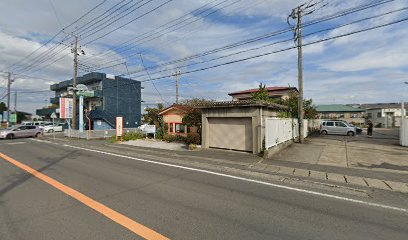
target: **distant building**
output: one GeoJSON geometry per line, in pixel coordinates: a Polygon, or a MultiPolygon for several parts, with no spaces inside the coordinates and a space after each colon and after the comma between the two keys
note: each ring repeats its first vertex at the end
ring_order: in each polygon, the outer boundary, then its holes
{"type": "Polygon", "coordinates": [[[353,107],[351,106],[339,104],[333,104],[329,105],[317,105],[316,110],[320,119],[337,119],[360,124],[364,124],[365,123],[364,112],[365,114],[365,109],[353,107]]]}
{"type": "MultiPolygon", "coordinates": [[[[297,88],[293,87],[266,87],[265,90],[267,90],[268,94],[271,99],[285,99],[289,98],[289,95],[291,91],[293,91],[298,92],[297,88]]],[[[254,89],[250,89],[231,93],[227,94],[232,97],[232,101],[239,101],[248,100],[252,98],[252,94],[258,91],[260,89],[258,88],[254,89]]]]}
{"type": "MultiPolygon", "coordinates": [[[[90,109],[89,117],[91,121],[90,129],[98,130],[115,128],[115,120],[116,116],[124,116],[124,128],[134,128],[139,126],[141,122],[141,82],[130,79],[101,73],[93,72],[77,78],[77,84],[83,84],[87,86],[89,90],[95,91],[93,97],[84,97],[84,109],[90,109]]],[[[36,114],[49,120],[51,114],[54,112],[58,115],[59,101],[60,97],[70,97],[68,91],[68,87],[72,87],[72,79],[51,85],[50,89],[55,92],[55,97],[50,99],[52,107],[45,109],[37,109],[36,114]]],[[[87,120],[84,113],[84,122],[87,126],[87,120]]],[[[76,117],[78,120],[79,114],[77,110],[78,115],[76,117]]]]}
{"type": "MultiPolygon", "coordinates": [[[[358,105],[362,108],[366,110],[367,121],[369,120],[377,127],[391,128],[392,127],[399,127],[401,118],[401,103],[376,103],[374,104],[364,104],[358,105]]],[[[408,110],[408,106],[405,106],[406,110],[408,110]]]]}

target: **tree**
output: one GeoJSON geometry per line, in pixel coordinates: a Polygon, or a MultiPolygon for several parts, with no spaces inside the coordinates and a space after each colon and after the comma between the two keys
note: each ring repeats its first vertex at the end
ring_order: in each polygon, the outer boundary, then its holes
{"type": "Polygon", "coordinates": [[[157,108],[147,108],[145,109],[146,113],[144,114],[143,115],[143,123],[156,126],[156,138],[161,139],[162,139],[165,132],[165,126],[163,122],[162,116],[159,115],[159,114],[164,108],[163,104],[159,103],[157,106],[157,108]]]}
{"type": "Polygon", "coordinates": [[[151,125],[156,125],[156,128],[162,121],[162,117],[158,114],[163,110],[164,106],[161,103],[157,105],[157,108],[147,108],[145,109],[146,113],[144,114],[143,115],[143,123],[145,123],[151,125]]]}
{"type": "Polygon", "coordinates": [[[266,86],[261,83],[260,83],[258,91],[253,93],[252,94],[251,100],[254,101],[265,101],[271,103],[272,101],[272,100],[269,96],[267,89],[266,91],[266,86]]]}
{"type": "Polygon", "coordinates": [[[189,127],[193,127],[194,126],[198,128],[197,131],[200,132],[202,123],[202,114],[201,110],[195,108],[191,108],[187,113],[182,119],[182,123],[187,126],[189,127]]]}
{"type": "MultiPolygon", "coordinates": [[[[289,91],[289,97],[285,99],[281,99],[277,100],[270,98],[264,84],[260,83],[258,91],[252,94],[251,101],[264,101],[270,103],[275,103],[289,107],[288,111],[284,111],[280,113],[280,117],[298,118],[298,96],[299,96],[297,92],[293,90],[289,91]]],[[[304,99],[304,107],[305,119],[314,119],[317,113],[314,105],[313,104],[312,99],[304,99]]]]}
{"type": "MultiPolygon", "coordinates": [[[[285,113],[282,114],[286,116],[284,117],[298,118],[299,114],[298,113],[298,96],[299,96],[297,92],[293,90],[292,89],[289,93],[289,97],[285,99],[279,101],[279,104],[289,107],[289,110],[285,113]]],[[[304,99],[304,118],[307,119],[314,119],[317,114],[316,108],[313,104],[312,99],[304,99]]]]}
{"type": "Polygon", "coordinates": [[[209,105],[214,102],[216,101],[212,100],[208,100],[203,98],[193,98],[191,99],[187,99],[182,101],[181,104],[187,106],[191,107],[191,109],[187,111],[186,115],[183,117],[182,122],[185,125],[189,127],[197,127],[197,132],[201,133],[202,120],[201,115],[202,117],[202,113],[201,110],[195,107],[209,105]]]}
{"type": "Polygon", "coordinates": [[[3,111],[7,111],[7,107],[5,103],[4,102],[0,102],[0,113],[3,113],[3,111]]]}

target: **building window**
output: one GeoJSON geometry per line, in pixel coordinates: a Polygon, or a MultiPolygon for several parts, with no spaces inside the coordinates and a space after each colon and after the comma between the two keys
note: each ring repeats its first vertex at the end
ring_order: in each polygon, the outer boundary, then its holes
{"type": "Polygon", "coordinates": [[[377,114],[377,118],[381,118],[382,116],[381,112],[378,112],[377,114]]]}
{"type": "Polygon", "coordinates": [[[180,124],[181,123],[176,123],[175,126],[175,132],[178,133],[183,133],[185,132],[185,128],[184,125],[180,124]]]}
{"type": "Polygon", "coordinates": [[[367,113],[367,117],[370,118],[372,118],[372,113],[367,113]]]}
{"type": "Polygon", "coordinates": [[[173,123],[169,123],[169,132],[172,133],[173,133],[173,123]]]}

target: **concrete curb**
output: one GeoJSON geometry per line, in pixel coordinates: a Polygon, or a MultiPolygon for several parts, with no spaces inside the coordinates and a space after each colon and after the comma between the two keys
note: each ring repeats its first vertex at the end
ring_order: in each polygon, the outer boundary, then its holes
{"type": "MultiPolygon", "coordinates": [[[[300,177],[309,177],[315,179],[335,182],[361,186],[375,188],[383,190],[395,191],[404,193],[408,193],[408,183],[390,181],[388,180],[377,179],[360,177],[361,176],[355,176],[326,172],[311,170],[279,166],[280,167],[274,166],[275,169],[279,167],[279,171],[270,171],[271,174],[281,174],[300,177]]],[[[266,164],[258,164],[260,166],[251,166],[250,169],[265,171],[269,171],[269,166],[261,166],[266,164]]]]}

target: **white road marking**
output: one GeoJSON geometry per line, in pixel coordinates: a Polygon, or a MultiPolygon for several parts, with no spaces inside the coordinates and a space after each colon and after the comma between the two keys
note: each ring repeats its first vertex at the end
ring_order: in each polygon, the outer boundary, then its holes
{"type": "Polygon", "coordinates": [[[206,170],[188,167],[172,164],[165,163],[128,156],[112,153],[91,149],[64,144],[63,146],[88,151],[119,157],[124,158],[130,159],[142,162],[150,163],[160,165],[182,169],[187,170],[204,173],[225,177],[245,181],[265,185],[283,189],[299,192],[310,194],[318,196],[340,200],[356,203],[369,206],[376,207],[398,211],[408,213],[408,209],[401,208],[392,206],[363,201],[334,195],[323,193],[291,187],[278,184],[275,184],[257,180],[241,177],[231,175],[227,174],[219,173],[206,170]]]}
{"type": "Polygon", "coordinates": [[[27,142],[12,142],[8,143],[4,143],[7,145],[13,145],[24,144],[27,142]]]}
{"type": "MultiPolygon", "coordinates": [[[[399,212],[408,213],[408,209],[370,202],[339,196],[308,190],[277,184],[256,180],[253,179],[215,172],[201,169],[182,166],[144,159],[123,155],[112,153],[91,149],[64,144],[62,146],[103,154],[117,157],[129,159],[137,161],[159,165],[198,172],[239,180],[254,183],[273,187],[287,190],[309,194],[322,197],[340,200],[354,203],[368,206],[380,208],[397,211],[399,212]]],[[[47,141],[37,140],[36,141],[46,142],[47,141]]]]}

